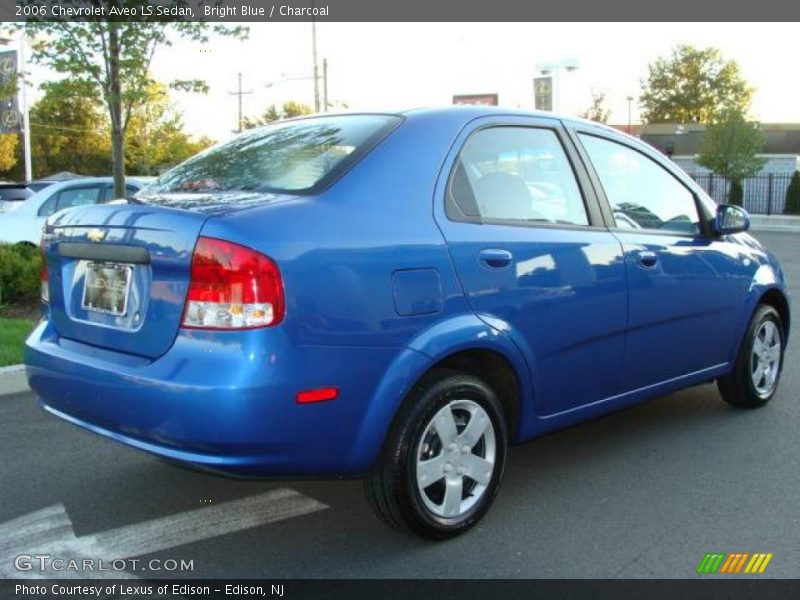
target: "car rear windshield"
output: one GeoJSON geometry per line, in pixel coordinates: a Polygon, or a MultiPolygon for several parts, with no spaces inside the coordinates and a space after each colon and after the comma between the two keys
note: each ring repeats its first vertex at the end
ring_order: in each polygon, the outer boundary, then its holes
{"type": "Polygon", "coordinates": [[[212,148],[186,161],[163,175],[144,190],[143,195],[184,193],[191,194],[212,194],[229,192],[310,193],[324,187],[368,151],[385,135],[399,123],[401,117],[386,115],[347,115],[330,117],[315,117],[278,123],[241,134],[229,142],[212,148]]]}

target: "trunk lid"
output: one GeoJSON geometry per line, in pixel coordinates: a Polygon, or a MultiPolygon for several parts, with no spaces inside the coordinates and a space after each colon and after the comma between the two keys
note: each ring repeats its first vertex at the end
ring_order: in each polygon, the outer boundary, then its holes
{"type": "Polygon", "coordinates": [[[62,337],[117,351],[153,358],[163,355],[172,345],[180,326],[189,282],[192,254],[201,229],[209,214],[142,204],[118,204],[80,207],[59,213],[52,218],[46,229],[46,257],[49,274],[50,314],[55,328],[62,337]]]}

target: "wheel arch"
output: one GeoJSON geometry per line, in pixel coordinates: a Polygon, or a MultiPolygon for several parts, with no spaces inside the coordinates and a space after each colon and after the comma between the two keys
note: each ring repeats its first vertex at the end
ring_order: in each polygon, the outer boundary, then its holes
{"type": "Polygon", "coordinates": [[[508,419],[509,442],[520,441],[523,423],[533,417],[531,380],[529,366],[521,351],[509,336],[496,330],[476,316],[471,314],[458,316],[439,323],[415,337],[390,365],[378,386],[369,405],[369,409],[362,422],[351,460],[354,470],[367,471],[377,458],[392,424],[402,404],[417,383],[434,369],[442,368],[455,369],[472,374],[484,380],[497,394],[508,419]]]}
{"type": "Polygon", "coordinates": [[[765,304],[773,307],[779,314],[784,331],[784,335],[787,339],[790,330],[791,314],[788,299],[781,289],[774,287],[765,291],[760,297],[757,304],[765,304]]]}
{"type": "Polygon", "coordinates": [[[759,305],[764,304],[771,306],[779,313],[784,329],[784,336],[788,338],[791,319],[789,301],[783,288],[774,282],[754,283],[751,287],[747,301],[742,308],[735,335],[729,353],[729,362],[732,368],[738,355],[753,316],[759,305]]]}

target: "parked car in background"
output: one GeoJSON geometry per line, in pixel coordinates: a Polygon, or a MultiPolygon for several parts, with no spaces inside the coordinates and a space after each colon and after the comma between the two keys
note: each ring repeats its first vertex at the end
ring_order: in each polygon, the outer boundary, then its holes
{"type": "MultiPolygon", "coordinates": [[[[50,216],[44,236],[43,318],[25,344],[28,382],[50,413],[115,441],[171,459],[222,473],[255,476],[362,476],[372,507],[389,525],[440,540],[473,527],[487,513],[502,480],[508,446],[683,388],[717,380],[722,400],[741,408],[763,407],[776,393],[790,322],[784,275],[776,258],[748,233],[749,217],[741,207],[715,204],[687,174],[651,146],[611,128],[578,119],[478,106],[378,114],[328,115],[285,121],[246,133],[193,157],[151,183],[132,204],[78,207],[50,216]]],[[[581,476],[574,464],[565,476],[581,476]]]]}
{"type": "Polygon", "coordinates": [[[0,185],[0,214],[10,212],[22,205],[22,202],[31,196],[36,192],[24,183],[12,183],[2,182],[0,185]]]}
{"type": "MultiPolygon", "coordinates": [[[[24,243],[38,245],[41,237],[43,227],[48,217],[65,208],[90,204],[103,204],[113,200],[113,179],[109,177],[81,178],[46,184],[41,190],[26,197],[14,211],[0,215],[0,243],[24,243]]],[[[132,198],[151,178],[128,177],[126,181],[127,198],[132,198]]],[[[33,182],[39,186],[46,182],[33,182]]]]}
{"type": "Polygon", "coordinates": [[[37,179],[26,182],[27,187],[33,191],[34,193],[42,190],[49,186],[64,180],[37,179]]]}

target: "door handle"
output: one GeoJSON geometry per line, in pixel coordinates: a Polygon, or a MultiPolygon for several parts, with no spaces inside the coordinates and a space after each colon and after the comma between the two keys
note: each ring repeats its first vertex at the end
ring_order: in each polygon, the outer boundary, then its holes
{"type": "Polygon", "coordinates": [[[645,267],[648,268],[654,267],[658,263],[658,258],[656,253],[652,251],[641,251],[638,256],[640,264],[645,267]]]}
{"type": "Polygon", "coordinates": [[[492,269],[502,269],[508,267],[511,263],[513,259],[512,253],[503,249],[485,249],[480,252],[479,259],[482,265],[492,269]]]}

